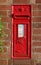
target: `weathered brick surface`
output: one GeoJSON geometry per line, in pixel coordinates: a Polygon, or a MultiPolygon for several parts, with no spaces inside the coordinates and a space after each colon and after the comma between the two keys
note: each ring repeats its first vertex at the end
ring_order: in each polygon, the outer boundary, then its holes
{"type": "Polygon", "coordinates": [[[34,53],[33,56],[34,60],[37,60],[35,62],[39,63],[37,62],[38,60],[41,64],[40,60],[41,62],[41,53],[37,53],[33,52],[34,53]]]}
{"type": "Polygon", "coordinates": [[[36,36],[41,35],[41,29],[34,29],[33,31],[33,35],[34,34],[38,35],[36,36]]]}
{"type": "Polygon", "coordinates": [[[41,3],[41,0],[36,0],[36,3],[41,3]]]}
{"type": "Polygon", "coordinates": [[[7,0],[7,4],[10,5],[14,4],[13,3],[13,0],[7,0]]]}
{"type": "Polygon", "coordinates": [[[13,65],[13,62],[12,64],[13,60],[11,59],[8,60],[8,65],[13,65]]]}
{"type": "Polygon", "coordinates": [[[0,0],[0,5],[7,5],[7,3],[8,5],[7,0],[0,0]]]}
{"type": "Polygon", "coordinates": [[[5,2],[7,0],[0,0],[0,2],[5,2]]]}
{"type": "Polygon", "coordinates": [[[0,60],[0,65],[8,65],[8,62],[7,64],[8,60],[0,60]]]}
{"type": "Polygon", "coordinates": [[[0,5],[0,10],[10,10],[11,8],[11,6],[7,5],[0,5]]]}
{"type": "Polygon", "coordinates": [[[41,60],[41,5],[40,4],[38,4],[39,3],[39,1],[41,2],[40,0],[36,0],[37,3],[32,6],[33,11],[32,11],[32,21],[33,23],[32,23],[32,26],[33,28],[32,28],[32,41],[34,42],[32,43],[32,47],[34,47],[32,48],[32,57],[34,59],[33,61],[34,61],[34,65],[39,65],[40,64],[41,65],[41,61],[40,60],[41,60]],[[38,4],[38,5],[37,4],[38,4]]]}
{"type": "Polygon", "coordinates": [[[8,29],[4,29],[4,31],[2,31],[6,34],[5,35],[3,39],[11,40],[11,35],[10,28],[8,29]]]}
{"type": "Polygon", "coordinates": [[[19,3],[24,4],[29,3],[31,1],[29,0],[24,1],[26,0],[13,0],[14,3],[18,3],[19,5],[19,3]]]}
{"type": "Polygon", "coordinates": [[[7,30],[9,22],[8,23],[5,21],[3,22],[2,20],[3,26],[4,31],[3,29],[4,32],[5,28],[7,30]]]}
{"type": "MultiPolygon", "coordinates": [[[[34,47],[33,52],[37,52],[41,53],[41,48],[35,48],[34,47]]],[[[37,47],[37,46],[36,45],[36,47],[37,47]]]]}
{"type": "Polygon", "coordinates": [[[36,35],[38,36],[33,36],[33,40],[37,40],[41,41],[41,36],[36,35]]]}
{"type": "Polygon", "coordinates": [[[8,47],[4,46],[6,47],[2,46],[4,47],[3,53],[1,50],[0,53],[0,59],[10,59],[11,58],[11,54],[10,49],[11,51],[10,46],[8,47]],[[8,51],[8,49],[9,49],[9,50],[8,51]]]}
{"type": "Polygon", "coordinates": [[[17,59],[16,61],[15,59],[13,65],[20,65],[18,64],[23,65],[31,65],[31,61],[29,60],[25,60],[27,59],[21,60],[23,59],[19,60],[17,59]]]}
{"type": "Polygon", "coordinates": [[[32,20],[34,22],[41,22],[41,17],[33,17],[32,20]]]}
{"type": "Polygon", "coordinates": [[[11,18],[9,17],[2,17],[2,21],[5,22],[11,22],[11,18]]]}
{"type": "Polygon", "coordinates": [[[33,46],[41,46],[41,42],[33,42],[33,46]]]}
{"type": "Polygon", "coordinates": [[[41,5],[34,4],[33,7],[32,5],[33,10],[41,10],[41,5]]]}
{"type": "MultiPolygon", "coordinates": [[[[38,31],[38,32],[36,31],[38,34],[39,31],[40,34],[41,32],[41,28],[40,30],[41,26],[41,21],[39,22],[37,22],[33,23],[33,28],[38,28],[35,30],[39,30],[38,31]]],[[[33,32],[34,34],[34,29],[33,32]]]]}
{"type": "Polygon", "coordinates": [[[11,44],[11,42],[9,40],[5,41],[7,40],[3,40],[3,45],[0,46],[5,46],[9,47],[11,44]]]}
{"type": "Polygon", "coordinates": [[[7,12],[5,11],[0,11],[0,16],[7,16],[7,12]]]}
{"type": "Polygon", "coordinates": [[[41,15],[41,11],[33,11],[33,16],[37,16],[40,17],[41,15]]]}
{"type": "Polygon", "coordinates": [[[0,46],[0,52],[0,53],[4,53],[8,52],[8,48],[3,46],[0,46]],[[2,47],[3,49],[2,51],[1,49],[2,47]]]}

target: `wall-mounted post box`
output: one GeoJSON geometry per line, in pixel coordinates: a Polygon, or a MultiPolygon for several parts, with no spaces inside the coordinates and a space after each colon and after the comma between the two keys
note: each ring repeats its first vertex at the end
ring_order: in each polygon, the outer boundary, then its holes
{"type": "Polygon", "coordinates": [[[12,58],[15,58],[13,59],[18,58],[31,58],[31,6],[29,5],[13,5],[12,8],[12,58]]]}

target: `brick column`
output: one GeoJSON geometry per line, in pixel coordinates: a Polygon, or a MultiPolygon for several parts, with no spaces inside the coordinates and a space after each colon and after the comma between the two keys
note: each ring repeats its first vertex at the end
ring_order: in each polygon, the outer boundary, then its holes
{"type": "Polygon", "coordinates": [[[34,65],[41,65],[41,0],[37,0],[34,2],[36,3],[32,5],[33,10],[32,13],[32,33],[33,31],[32,38],[32,42],[33,46],[32,50],[33,54],[32,54],[34,61],[34,65]]]}
{"type": "Polygon", "coordinates": [[[3,45],[0,46],[0,48],[4,48],[4,52],[0,51],[0,65],[12,65],[11,52],[11,24],[12,26],[11,22],[11,18],[8,16],[12,13],[10,13],[11,11],[11,7],[12,1],[10,0],[0,0],[0,13],[2,24],[3,22],[3,27],[4,27],[2,31],[7,35],[3,37],[0,37],[0,41],[1,39],[3,41],[3,45]]]}

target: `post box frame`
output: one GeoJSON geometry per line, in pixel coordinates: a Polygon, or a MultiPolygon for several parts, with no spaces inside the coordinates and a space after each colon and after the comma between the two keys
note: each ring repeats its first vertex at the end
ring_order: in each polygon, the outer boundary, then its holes
{"type": "MultiPolygon", "coordinates": [[[[13,32],[14,32],[13,27],[14,26],[14,21],[12,17],[12,57],[13,59],[19,59],[20,58],[20,59],[30,59],[31,58],[31,21],[30,21],[30,54],[28,53],[28,56],[27,57],[15,57],[13,55],[14,50],[13,50],[13,43],[14,43],[13,39],[15,38],[13,37],[13,32]]],[[[13,10],[14,10],[14,7],[13,6],[16,6],[16,5],[12,5],[12,14],[14,14],[13,10]]],[[[27,6],[27,5],[19,5],[19,6],[27,6]]],[[[30,8],[31,8],[31,5],[28,5],[28,6],[30,6],[30,8]]],[[[31,20],[31,17],[30,17],[30,20],[31,20]]],[[[29,22],[28,23],[29,24],[29,22]]],[[[30,9],[31,10],[31,9],[30,9]]],[[[31,12],[31,11],[30,11],[31,12]]]]}

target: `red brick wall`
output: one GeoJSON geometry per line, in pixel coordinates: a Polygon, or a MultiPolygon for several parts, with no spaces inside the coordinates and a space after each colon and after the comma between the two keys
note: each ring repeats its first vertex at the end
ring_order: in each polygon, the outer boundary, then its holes
{"type": "Polygon", "coordinates": [[[32,41],[33,47],[32,45],[33,49],[32,47],[33,52],[32,57],[33,55],[34,63],[34,64],[38,65],[36,64],[41,64],[41,3],[40,5],[41,1],[41,0],[36,0],[36,3],[32,6],[33,10],[32,13],[33,11],[32,16],[32,32],[33,32],[32,37],[32,41]]]}
{"type": "Polygon", "coordinates": [[[3,31],[7,36],[1,37],[0,36],[0,40],[4,41],[3,42],[3,45],[0,46],[0,48],[3,47],[4,47],[4,52],[0,51],[0,65],[11,65],[9,64],[13,65],[10,63],[12,62],[11,55],[11,17],[10,19],[9,15],[11,11],[11,7],[12,1],[10,0],[0,0],[0,15],[2,19],[3,25],[4,26],[3,31]]]}
{"type": "Polygon", "coordinates": [[[32,40],[33,44],[32,42],[33,46],[32,50],[33,48],[33,53],[34,65],[38,65],[36,64],[41,65],[41,0],[36,0],[34,5],[32,6],[33,8],[33,12],[32,16],[33,14],[32,19],[32,25],[33,23],[32,32],[33,32],[32,36],[32,40]]]}
{"type": "Polygon", "coordinates": [[[1,45],[0,47],[4,47],[4,52],[0,51],[0,65],[20,65],[18,64],[23,65],[34,65],[41,64],[41,0],[0,0],[0,15],[2,19],[3,25],[4,26],[3,31],[6,35],[7,34],[8,35],[1,38],[0,36],[0,40],[4,41],[3,42],[3,46],[1,45]],[[10,16],[9,16],[11,13],[11,5],[14,4],[31,4],[32,8],[32,18],[31,23],[32,21],[32,41],[31,46],[32,44],[31,51],[32,49],[31,53],[31,57],[32,56],[30,60],[26,59],[28,60],[13,60],[11,57],[11,27],[12,29],[11,25],[12,25],[10,16]],[[8,49],[9,49],[9,50],[8,51],[8,49]]]}

